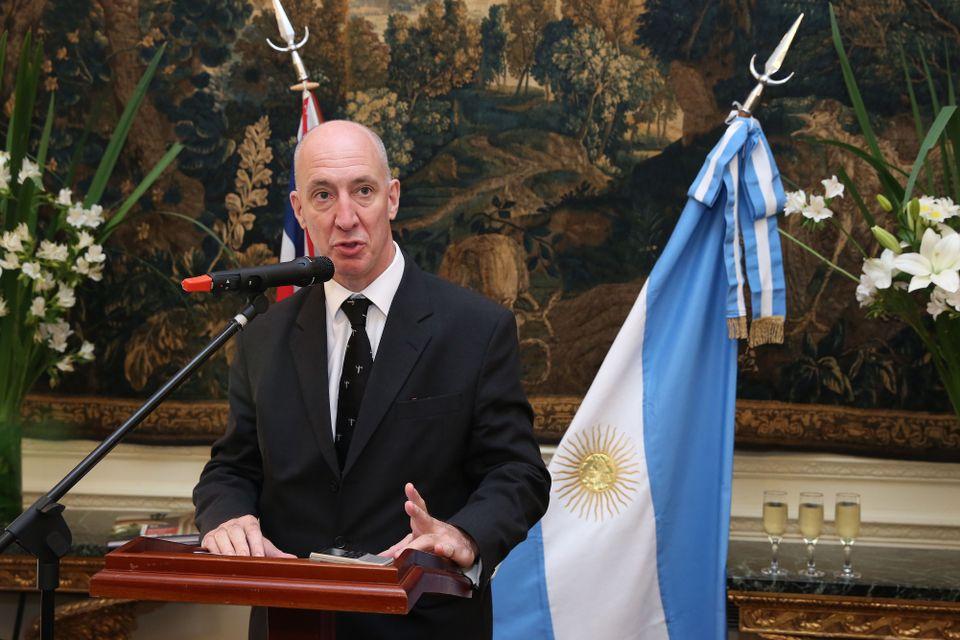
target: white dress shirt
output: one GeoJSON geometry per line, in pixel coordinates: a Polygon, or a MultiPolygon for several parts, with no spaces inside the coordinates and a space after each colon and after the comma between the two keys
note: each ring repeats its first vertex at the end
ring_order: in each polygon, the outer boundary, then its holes
{"type": "Polygon", "coordinates": [[[326,310],[326,327],[328,366],[328,385],[332,432],[335,437],[339,386],[346,348],[351,331],[350,323],[341,306],[346,299],[352,296],[362,295],[372,302],[367,314],[366,329],[375,360],[390,307],[401,282],[404,270],[404,259],[398,245],[394,242],[395,255],[388,268],[363,290],[359,292],[352,292],[332,279],[324,283],[326,310]]]}
{"type": "MultiPolygon", "coordinates": [[[[390,308],[403,276],[405,261],[399,248],[394,241],[395,256],[387,269],[362,291],[354,293],[332,279],[324,282],[326,310],[327,355],[328,359],[328,384],[332,431],[335,438],[339,385],[347,344],[351,330],[349,321],[341,306],[346,299],[359,294],[371,301],[366,320],[366,329],[375,360],[390,308]]],[[[473,566],[463,572],[476,587],[482,572],[482,562],[478,555],[473,566]]]]}

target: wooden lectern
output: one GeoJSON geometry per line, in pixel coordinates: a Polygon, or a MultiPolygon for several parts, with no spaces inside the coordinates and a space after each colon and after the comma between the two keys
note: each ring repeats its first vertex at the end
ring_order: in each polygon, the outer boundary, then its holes
{"type": "Polygon", "coordinates": [[[336,611],[407,614],[422,594],[445,594],[457,597],[472,597],[472,584],[452,562],[435,555],[408,549],[391,566],[349,565],[301,559],[274,559],[211,555],[198,547],[149,538],[137,538],[107,555],[104,569],[93,576],[90,583],[90,595],[95,596],[143,600],[260,606],[268,608],[269,640],[304,640],[333,639],[335,635],[334,615],[336,611]]]}

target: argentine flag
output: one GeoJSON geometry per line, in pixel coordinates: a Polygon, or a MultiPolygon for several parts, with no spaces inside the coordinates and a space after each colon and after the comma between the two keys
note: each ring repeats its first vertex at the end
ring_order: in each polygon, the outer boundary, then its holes
{"type": "Polygon", "coordinates": [[[725,575],[731,487],[738,338],[750,338],[751,345],[781,341],[786,299],[776,216],[785,196],[770,149],[756,119],[731,116],[726,132],[711,153],[689,191],[687,204],[665,249],[648,278],[549,465],[553,481],[550,507],[542,520],[501,565],[493,581],[495,637],[499,640],[602,640],[641,639],[702,640],[726,638],[725,575]],[[746,284],[753,320],[748,333],[746,284]]]}

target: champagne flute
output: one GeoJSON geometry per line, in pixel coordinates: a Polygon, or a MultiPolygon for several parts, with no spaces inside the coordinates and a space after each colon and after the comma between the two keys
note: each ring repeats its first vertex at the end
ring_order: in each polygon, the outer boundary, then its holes
{"type": "Polygon", "coordinates": [[[788,514],[787,507],[787,492],[766,490],[763,495],[763,526],[772,546],[772,555],[771,564],[760,571],[763,575],[776,577],[788,575],[788,572],[779,566],[779,547],[785,532],[788,514]]]}
{"type": "Polygon", "coordinates": [[[861,577],[860,573],[851,569],[851,561],[852,547],[860,532],[861,514],[860,495],[856,493],[836,493],[835,524],[838,535],[843,545],[843,568],[835,573],[836,578],[853,579],[861,577]]]}
{"type": "Polygon", "coordinates": [[[824,576],[824,572],[816,568],[814,557],[815,546],[822,532],[824,518],[823,503],[823,494],[818,492],[801,492],[799,508],[799,524],[802,537],[806,545],[807,559],[807,565],[805,570],[800,573],[805,576],[817,578],[824,576]]]}

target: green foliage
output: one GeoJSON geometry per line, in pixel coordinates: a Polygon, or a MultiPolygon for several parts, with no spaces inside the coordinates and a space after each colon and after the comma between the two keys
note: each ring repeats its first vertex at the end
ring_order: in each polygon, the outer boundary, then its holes
{"type": "Polygon", "coordinates": [[[104,209],[99,204],[129,133],[130,127],[164,51],[159,51],[132,94],[102,156],[85,198],[76,203],[70,188],[59,189],[64,181],[46,166],[47,155],[53,132],[55,101],[52,93],[46,104],[38,141],[34,110],[38,98],[44,46],[27,34],[22,44],[12,96],[0,93],[0,101],[13,103],[12,117],[4,125],[7,148],[0,155],[0,226],[2,233],[3,257],[0,273],[0,413],[7,417],[14,415],[23,397],[44,372],[55,382],[61,372],[73,370],[73,363],[92,360],[92,345],[85,342],[80,350],[68,351],[67,339],[76,333],[65,319],[76,303],[75,288],[88,279],[100,280],[105,256],[101,246],[138,200],[183,149],[176,143],[138,185],[120,208],[114,211],[104,226],[104,209]]]}
{"type": "Polygon", "coordinates": [[[506,29],[505,8],[503,4],[494,4],[489,7],[488,14],[481,22],[481,56],[479,72],[479,81],[484,87],[496,81],[503,82],[507,70],[506,49],[508,34],[506,29]]]}
{"type": "Polygon", "coordinates": [[[399,100],[397,95],[388,89],[382,87],[366,91],[348,92],[345,113],[348,119],[364,124],[376,132],[383,140],[394,176],[400,175],[412,162],[413,141],[405,134],[405,129],[410,119],[408,106],[406,102],[399,100]]]}

